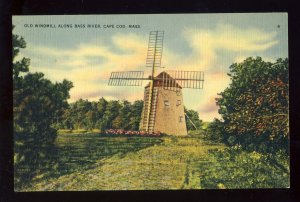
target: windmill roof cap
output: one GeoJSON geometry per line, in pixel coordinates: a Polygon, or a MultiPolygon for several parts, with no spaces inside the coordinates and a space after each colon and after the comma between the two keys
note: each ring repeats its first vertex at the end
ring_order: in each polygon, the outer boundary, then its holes
{"type": "MultiPolygon", "coordinates": [[[[164,71],[162,72],[155,77],[156,78],[162,79],[163,78],[168,79],[168,81],[175,81],[175,87],[182,89],[182,87],[177,83],[176,79],[172,78],[169,74],[164,71]]],[[[154,86],[162,86],[162,82],[163,82],[162,80],[158,80],[154,79],[154,86]]],[[[168,84],[166,80],[164,81],[165,83],[164,87],[165,86],[169,85],[168,84]]],[[[150,86],[150,82],[144,87],[146,88],[150,86]]]]}

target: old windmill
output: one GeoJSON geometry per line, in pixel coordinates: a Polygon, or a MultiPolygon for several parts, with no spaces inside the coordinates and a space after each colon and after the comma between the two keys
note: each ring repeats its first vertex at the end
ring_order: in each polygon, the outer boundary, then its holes
{"type": "Polygon", "coordinates": [[[111,74],[108,85],[115,86],[141,86],[144,80],[149,80],[150,82],[146,85],[144,93],[144,104],[140,126],[140,130],[151,132],[159,131],[167,134],[181,136],[187,135],[186,123],[184,109],[182,93],[182,88],[186,88],[203,89],[204,73],[201,71],[162,71],[155,77],[157,68],[161,68],[161,62],[163,47],[164,31],[151,31],[149,37],[148,49],[146,63],[146,67],[152,68],[152,74],[148,77],[144,78],[144,71],[135,71],[113,72],[111,74]]]}

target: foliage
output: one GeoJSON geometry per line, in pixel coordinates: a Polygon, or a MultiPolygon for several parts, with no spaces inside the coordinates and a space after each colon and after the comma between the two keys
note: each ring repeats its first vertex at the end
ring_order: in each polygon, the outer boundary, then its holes
{"type": "Polygon", "coordinates": [[[200,176],[201,180],[201,184],[203,188],[212,189],[217,189],[224,188],[229,189],[262,188],[289,188],[289,158],[283,151],[279,151],[275,154],[264,154],[254,151],[250,152],[244,151],[238,145],[224,150],[212,150],[206,158],[200,165],[202,172],[200,176]]]}
{"type": "Polygon", "coordinates": [[[224,123],[217,119],[213,119],[215,120],[209,124],[205,130],[205,139],[216,142],[226,142],[226,139],[224,137],[224,132],[225,134],[224,127],[224,123]]]}
{"type": "MultiPolygon", "coordinates": [[[[97,101],[91,101],[80,99],[73,103],[69,104],[68,108],[64,110],[63,114],[63,118],[59,120],[54,124],[57,129],[77,129],[75,130],[82,129],[88,130],[99,129],[103,132],[108,129],[120,129],[136,131],[139,130],[139,125],[141,120],[141,116],[143,107],[143,100],[137,100],[132,103],[126,100],[119,101],[117,100],[111,100],[107,101],[106,99],[102,97],[97,101]]],[[[196,130],[193,124],[198,128],[196,129],[201,129],[202,125],[202,120],[200,120],[198,112],[193,110],[189,110],[185,108],[185,113],[190,117],[191,121],[187,120],[187,130],[196,130]],[[191,120],[193,123],[192,125],[191,120]]]]}
{"type": "Polygon", "coordinates": [[[133,130],[139,130],[139,125],[141,120],[141,116],[143,107],[143,101],[139,100],[138,100],[134,102],[131,107],[131,112],[132,116],[129,119],[129,125],[131,126],[130,129],[133,130]]]}
{"type": "Polygon", "coordinates": [[[203,130],[207,129],[211,122],[205,121],[206,122],[202,122],[202,129],[205,129],[203,130]]]}
{"type": "Polygon", "coordinates": [[[196,130],[201,129],[201,128],[203,124],[202,120],[199,119],[199,115],[197,111],[191,109],[189,110],[186,108],[184,108],[184,110],[188,118],[186,118],[186,123],[187,129],[188,131],[192,130],[196,130]]]}
{"type": "Polygon", "coordinates": [[[121,101],[113,100],[108,101],[101,97],[98,102],[93,102],[86,100],[80,99],[75,102],[70,104],[68,109],[65,110],[63,116],[63,120],[57,123],[57,128],[64,129],[82,129],[91,130],[97,128],[102,132],[108,129],[119,129],[134,130],[138,130],[142,111],[143,105],[143,101],[138,100],[133,103],[131,103],[126,100],[121,101]]]}
{"type": "Polygon", "coordinates": [[[216,130],[218,134],[216,134],[219,138],[219,133],[223,133],[224,137],[229,144],[240,144],[246,149],[268,152],[274,152],[282,149],[287,151],[289,138],[288,115],[288,59],[278,59],[275,63],[265,62],[259,56],[256,59],[250,58],[241,63],[236,63],[231,65],[229,75],[231,79],[231,85],[220,93],[221,98],[216,99],[219,106],[219,112],[222,116],[223,121],[215,121],[213,127],[220,130],[216,130]]]}
{"type": "Polygon", "coordinates": [[[30,60],[28,58],[24,58],[19,61],[15,61],[16,57],[21,49],[26,47],[26,43],[23,38],[13,34],[13,81],[13,92],[14,138],[15,143],[14,148],[15,183],[18,184],[31,179],[32,177],[43,169],[47,169],[53,166],[53,159],[47,157],[50,150],[52,153],[53,144],[56,137],[56,130],[52,129],[52,124],[60,119],[64,108],[66,108],[68,104],[66,100],[69,98],[69,91],[73,84],[65,79],[62,83],[53,83],[47,79],[45,79],[43,73],[29,73],[30,60]]]}

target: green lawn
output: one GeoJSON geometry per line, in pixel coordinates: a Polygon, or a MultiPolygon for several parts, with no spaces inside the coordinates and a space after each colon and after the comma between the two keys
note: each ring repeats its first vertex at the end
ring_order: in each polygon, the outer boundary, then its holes
{"type": "MultiPolygon", "coordinates": [[[[56,142],[58,149],[57,155],[58,163],[58,167],[45,174],[38,176],[28,185],[22,188],[16,189],[16,191],[54,191],[63,190],[67,191],[76,190],[141,190],[182,189],[223,188],[288,187],[289,185],[289,173],[280,171],[280,169],[273,166],[270,167],[261,154],[240,152],[236,154],[229,154],[225,146],[220,144],[211,144],[198,137],[162,137],[158,138],[150,137],[104,137],[94,133],[84,134],[69,134],[65,133],[59,135],[56,142]],[[256,182],[261,183],[256,186],[256,182]],[[276,173],[275,178],[272,174],[276,173]]],[[[284,160],[283,165],[288,168],[287,160],[284,160]]]]}

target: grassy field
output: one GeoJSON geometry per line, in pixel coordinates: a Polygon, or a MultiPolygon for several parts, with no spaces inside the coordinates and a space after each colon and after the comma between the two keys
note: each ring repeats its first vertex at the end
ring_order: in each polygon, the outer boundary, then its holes
{"type": "Polygon", "coordinates": [[[59,168],[54,173],[36,177],[29,186],[22,188],[22,191],[36,191],[65,190],[117,190],[166,189],[186,189],[193,188],[197,189],[201,188],[199,180],[200,171],[197,165],[202,160],[209,149],[224,147],[221,145],[212,145],[204,144],[199,138],[187,138],[165,137],[158,138],[148,137],[102,137],[96,134],[69,134],[65,133],[58,136],[57,141],[59,160],[59,168]]]}
{"type": "MultiPolygon", "coordinates": [[[[103,137],[96,133],[74,133],[70,134],[64,130],[58,137],[56,144],[58,148],[58,167],[46,173],[36,177],[31,183],[24,187],[15,191],[56,191],[63,190],[67,191],[76,190],[138,190],[185,189],[220,188],[234,188],[273,187],[285,187],[289,186],[289,173],[283,172],[278,168],[270,166],[261,155],[254,153],[239,153],[235,156],[228,156],[227,148],[223,145],[219,144],[211,144],[198,137],[140,137],[103,137]],[[250,169],[257,169],[256,173],[250,169]],[[256,182],[261,183],[256,186],[256,182]],[[267,171],[271,171],[269,175],[267,171]]],[[[286,161],[282,163],[287,167],[286,161]]]]}

